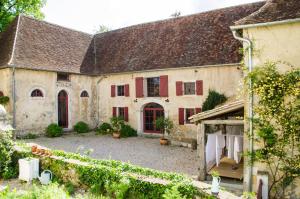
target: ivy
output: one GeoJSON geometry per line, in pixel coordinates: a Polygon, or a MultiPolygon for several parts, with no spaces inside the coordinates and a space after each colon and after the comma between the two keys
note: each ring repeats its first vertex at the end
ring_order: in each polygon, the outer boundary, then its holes
{"type": "Polygon", "coordinates": [[[295,180],[295,179],[300,177],[300,90],[300,70],[292,67],[287,71],[283,73],[278,71],[277,67],[278,63],[269,62],[260,67],[256,67],[254,71],[248,75],[247,79],[251,78],[253,86],[250,92],[256,97],[257,101],[254,108],[255,115],[253,119],[255,136],[254,138],[260,148],[249,154],[254,161],[265,164],[269,172],[271,180],[269,191],[270,198],[283,198],[286,194],[286,190],[295,180]]]}

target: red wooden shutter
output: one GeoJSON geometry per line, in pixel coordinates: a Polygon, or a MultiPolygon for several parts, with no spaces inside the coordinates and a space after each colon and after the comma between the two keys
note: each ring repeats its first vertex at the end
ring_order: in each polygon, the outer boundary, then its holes
{"type": "Polygon", "coordinates": [[[115,85],[111,85],[111,97],[115,97],[116,91],[116,86],[115,85]]]}
{"type": "Polygon", "coordinates": [[[143,90],[143,77],[136,77],[135,81],[136,89],[136,98],[140,98],[144,97],[143,90]]]}
{"type": "Polygon", "coordinates": [[[181,81],[176,81],[176,96],[182,96],[183,94],[183,82],[181,81]]]}
{"type": "Polygon", "coordinates": [[[124,88],[124,92],[126,97],[129,97],[129,84],[125,84],[124,88]]]}
{"type": "Polygon", "coordinates": [[[200,108],[195,108],[196,114],[200,113],[202,110],[202,108],[198,107],[200,108]]]}
{"type": "Polygon", "coordinates": [[[117,115],[117,108],[115,107],[112,108],[112,113],[113,117],[116,117],[117,115]]]}
{"type": "Polygon", "coordinates": [[[165,76],[160,76],[160,89],[159,87],[160,91],[159,91],[160,93],[160,97],[168,97],[168,75],[163,75],[165,76]]]}
{"type": "Polygon", "coordinates": [[[184,125],[184,108],[180,108],[177,110],[179,110],[178,114],[179,118],[179,125],[184,125]]]}
{"type": "Polygon", "coordinates": [[[203,95],[203,81],[201,80],[197,80],[196,83],[196,94],[199,95],[203,95]]]}
{"type": "Polygon", "coordinates": [[[127,123],[129,121],[128,112],[128,107],[124,107],[124,119],[127,123]]]}

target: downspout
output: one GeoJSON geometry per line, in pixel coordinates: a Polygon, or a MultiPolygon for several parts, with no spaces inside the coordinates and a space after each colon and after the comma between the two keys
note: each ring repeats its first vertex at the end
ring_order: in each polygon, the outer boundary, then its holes
{"type": "Polygon", "coordinates": [[[14,39],[13,47],[12,51],[12,55],[8,63],[8,66],[12,66],[12,90],[13,108],[13,125],[12,125],[15,130],[16,128],[16,80],[15,76],[16,72],[16,68],[15,64],[12,64],[13,59],[14,55],[15,49],[17,39],[18,29],[19,31],[20,17],[22,15],[19,15],[17,21],[18,19],[17,24],[16,31],[14,39]]]}
{"type": "MultiPolygon", "coordinates": [[[[252,81],[250,77],[248,84],[250,92],[249,95],[249,105],[248,109],[249,125],[249,150],[251,154],[253,151],[253,95],[251,91],[252,89],[252,81]]],[[[234,38],[242,42],[242,43],[246,43],[248,47],[248,69],[249,73],[251,73],[253,69],[253,65],[252,58],[253,60],[252,54],[253,46],[251,40],[247,38],[243,38],[239,36],[238,32],[236,30],[232,30],[234,38]]],[[[248,185],[247,189],[250,193],[252,190],[252,182],[253,166],[252,157],[251,157],[249,166],[248,171],[248,185]]]]}

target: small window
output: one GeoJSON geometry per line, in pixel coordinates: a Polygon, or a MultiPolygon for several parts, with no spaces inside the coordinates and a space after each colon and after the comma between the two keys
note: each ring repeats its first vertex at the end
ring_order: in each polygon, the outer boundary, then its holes
{"type": "Polygon", "coordinates": [[[0,97],[3,97],[4,95],[2,91],[0,91],[0,97]]]}
{"type": "Polygon", "coordinates": [[[69,74],[65,73],[58,73],[57,76],[57,81],[70,81],[69,76],[69,74]]]}
{"type": "Polygon", "coordinates": [[[41,90],[37,89],[33,90],[31,93],[31,97],[43,97],[43,94],[41,90]]]}
{"type": "Polygon", "coordinates": [[[186,109],[185,110],[185,123],[189,124],[190,123],[191,123],[189,119],[188,118],[194,115],[195,111],[193,108],[188,108],[186,109]]]}
{"type": "Polygon", "coordinates": [[[159,77],[156,77],[152,78],[147,78],[147,96],[150,97],[159,97],[160,93],[159,92],[160,83],[160,79],[159,77]]]}
{"type": "Polygon", "coordinates": [[[81,95],[79,96],[82,97],[89,97],[89,95],[87,91],[82,91],[81,95]]]}
{"type": "Polygon", "coordinates": [[[118,85],[120,86],[117,86],[117,95],[120,96],[125,96],[125,88],[124,87],[126,86],[122,85],[118,85]]]}
{"type": "Polygon", "coordinates": [[[195,82],[185,82],[184,85],[184,95],[195,95],[195,82]]]}
{"type": "Polygon", "coordinates": [[[125,108],[123,107],[118,107],[118,116],[124,119],[125,119],[125,108]]]}

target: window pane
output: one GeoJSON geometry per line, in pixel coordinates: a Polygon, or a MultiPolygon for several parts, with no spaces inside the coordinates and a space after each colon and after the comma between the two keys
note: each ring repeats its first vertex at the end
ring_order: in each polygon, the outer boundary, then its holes
{"type": "Polygon", "coordinates": [[[125,94],[125,92],[124,85],[119,85],[121,86],[117,86],[117,95],[120,96],[124,96],[125,94]]]}
{"type": "Polygon", "coordinates": [[[123,119],[125,119],[125,111],[124,107],[119,107],[118,110],[118,116],[122,118],[123,119]]]}
{"type": "Polygon", "coordinates": [[[194,116],[194,109],[186,109],[185,119],[186,123],[190,123],[189,119],[188,118],[192,116],[193,114],[194,116]]]}
{"type": "Polygon", "coordinates": [[[160,79],[159,77],[155,77],[153,78],[147,78],[147,96],[150,97],[158,97],[159,95],[159,91],[160,79]]]}
{"type": "Polygon", "coordinates": [[[184,94],[187,95],[194,95],[195,93],[195,82],[185,82],[184,85],[184,94]]]}
{"type": "Polygon", "coordinates": [[[32,91],[31,96],[32,97],[43,97],[43,94],[41,90],[37,89],[36,89],[32,91]]]}

